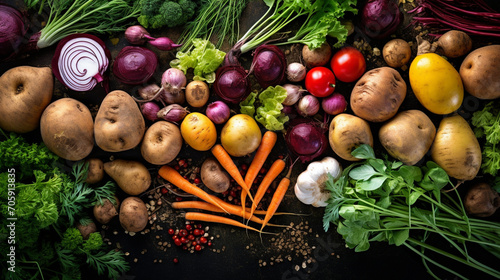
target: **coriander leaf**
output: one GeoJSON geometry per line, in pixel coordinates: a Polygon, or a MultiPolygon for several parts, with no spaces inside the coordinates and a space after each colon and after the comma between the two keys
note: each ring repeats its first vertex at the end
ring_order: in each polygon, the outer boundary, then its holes
{"type": "Polygon", "coordinates": [[[399,230],[393,231],[393,241],[396,246],[399,246],[403,244],[409,237],[409,229],[404,229],[406,230],[399,230]]]}
{"type": "Polygon", "coordinates": [[[366,181],[358,181],[356,182],[356,186],[363,190],[367,191],[371,191],[379,189],[388,178],[387,176],[383,175],[381,176],[376,176],[371,178],[366,181]]]}
{"type": "Polygon", "coordinates": [[[439,191],[445,186],[449,183],[449,177],[446,172],[440,166],[433,162],[428,161],[424,169],[425,173],[422,179],[418,184],[421,187],[428,191],[432,191],[434,190],[439,191]]]}
{"type": "Polygon", "coordinates": [[[398,171],[399,175],[403,178],[405,182],[411,185],[413,185],[414,181],[418,181],[422,180],[422,172],[420,168],[415,166],[413,166],[403,165],[398,171]]]}
{"type": "Polygon", "coordinates": [[[491,144],[495,145],[499,143],[500,143],[500,123],[495,123],[493,124],[488,126],[484,126],[484,133],[486,136],[486,141],[491,144]]]}
{"type": "Polygon", "coordinates": [[[399,161],[394,161],[396,162],[392,162],[391,166],[391,170],[392,168],[393,170],[398,168],[402,166],[403,164],[403,163],[399,161]]]}
{"type": "Polygon", "coordinates": [[[382,174],[376,171],[375,171],[373,167],[366,164],[353,169],[349,172],[349,177],[355,180],[367,180],[374,176],[382,174]]]}
{"type": "Polygon", "coordinates": [[[418,190],[416,191],[411,191],[409,195],[409,196],[406,197],[406,203],[411,206],[412,205],[416,203],[416,202],[423,193],[423,192],[418,190]]]}
{"type": "Polygon", "coordinates": [[[351,155],[359,159],[376,159],[375,154],[372,147],[370,145],[366,144],[362,144],[351,152],[351,155]]]}
{"type": "Polygon", "coordinates": [[[486,143],[483,147],[483,152],[482,150],[483,157],[483,161],[481,167],[484,173],[487,173],[496,176],[497,173],[500,168],[500,149],[495,147],[495,145],[487,144],[486,143]]]}

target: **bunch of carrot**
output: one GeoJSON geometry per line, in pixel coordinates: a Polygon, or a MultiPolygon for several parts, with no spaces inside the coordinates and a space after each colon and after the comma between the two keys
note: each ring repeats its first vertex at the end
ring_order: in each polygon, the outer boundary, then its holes
{"type": "Polygon", "coordinates": [[[269,223],[270,219],[275,215],[278,208],[281,203],[290,184],[290,180],[291,166],[286,176],[282,178],[270,202],[267,210],[263,211],[256,210],[258,204],[263,197],[271,183],[278,177],[287,165],[283,159],[277,159],[272,165],[261,182],[254,197],[250,192],[250,188],[271,152],[275,145],[277,140],[277,134],[271,131],[266,131],[244,178],[242,177],[238,168],[230,156],[221,145],[217,144],[211,149],[212,154],[215,156],[221,165],[242,188],[241,199],[241,207],[234,205],[204,191],[184,178],[174,169],[166,165],[161,167],[159,171],[160,176],[184,191],[188,193],[192,194],[205,201],[190,201],[176,202],[172,203],[172,207],[178,209],[195,209],[221,213],[222,212],[239,216],[249,221],[261,224],[260,230],[226,217],[216,215],[197,212],[189,212],[185,213],[186,220],[194,220],[226,224],[252,230],[262,233],[266,225],[278,226],[269,223]],[[247,195],[252,202],[251,208],[245,208],[245,202],[247,195]],[[263,220],[253,215],[260,214],[265,215],[263,220]]]}

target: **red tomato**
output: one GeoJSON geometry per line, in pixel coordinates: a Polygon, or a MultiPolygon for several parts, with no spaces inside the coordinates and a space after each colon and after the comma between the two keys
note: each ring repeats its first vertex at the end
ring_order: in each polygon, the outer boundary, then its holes
{"type": "Polygon", "coordinates": [[[332,71],[325,67],[319,66],[321,67],[315,67],[309,70],[306,76],[305,81],[305,86],[307,91],[313,95],[317,97],[325,97],[330,95],[334,92],[335,88],[335,76],[332,71]]]}
{"type": "Polygon", "coordinates": [[[362,76],[366,69],[366,62],[364,57],[362,53],[358,50],[352,47],[344,47],[334,54],[331,60],[331,67],[335,75],[340,81],[345,82],[352,82],[357,80],[362,76]]]}

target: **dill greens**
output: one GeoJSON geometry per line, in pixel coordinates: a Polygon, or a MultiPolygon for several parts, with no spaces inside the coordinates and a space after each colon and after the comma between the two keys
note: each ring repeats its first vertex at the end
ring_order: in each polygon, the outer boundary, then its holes
{"type": "Polygon", "coordinates": [[[425,265],[432,276],[437,277],[428,265],[430,263],[462,279],[466,278],[452,268],[444,266],[434,259],[430,258],[426,251],[434,252],[494,277],[500,278],[500,271],[484,264],[469,255],[468,246],[473,244],[481,246],[494,257],[500,257],[500,225],[495,222],[467,217],[458,190],[451,194],[440,191],[446,186],[452,184],[446,172],[435,163],[430,161],[421,167],[404,165],[400,162],[376,158],[372,148],[365,144],[352,151],[353,156],[364,160],[349,166],[343,171],[341,177],[335,181],[331,176],[327,182],[327,188],[331,193],[323,219],[325,232],[329,230],[331,222],[337,226],[337,232],[342,235],[348,247],[353,248],[356,252],[367,251],[370,247],[370,241],[386,242],[391,245],[404,246],[421,256],[425,265]],[[431,234],[446,240],[446,249],[436,247],[426,243],[431,234]]]}

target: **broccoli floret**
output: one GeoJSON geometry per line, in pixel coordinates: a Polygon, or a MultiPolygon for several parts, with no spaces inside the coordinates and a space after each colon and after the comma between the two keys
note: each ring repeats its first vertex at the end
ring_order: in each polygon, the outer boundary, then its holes
{"type": "Polygon", "coordinates": [[[152,0],[140,0],[141,10],[141,14],[138,18],[139,23],[146,28],[156,29],[164,26],[171,27],[179,26],[184,24],[194,16],[197,9],[199,0],[174,0],[170,1],[152,0]]]}

